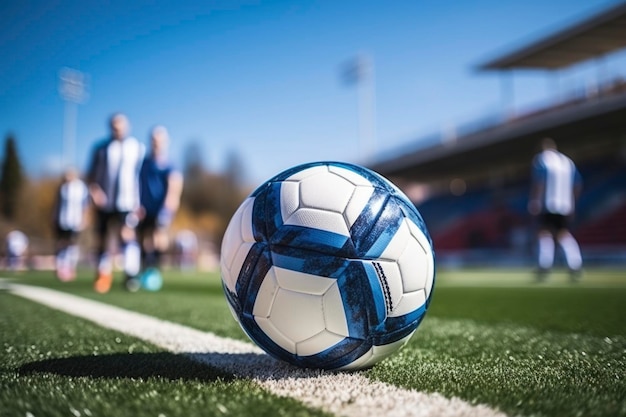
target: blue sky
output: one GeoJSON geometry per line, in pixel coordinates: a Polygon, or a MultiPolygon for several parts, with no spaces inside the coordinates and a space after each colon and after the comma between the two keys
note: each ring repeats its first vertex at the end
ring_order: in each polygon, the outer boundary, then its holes
{"type": "MultiPolygon", "coordinates": [[[[180,166],[189,143],[198,143],[207,168],[220,171],[228,154],[237,151],[246,167],[245,177],[253,185],[294,164],[325,159],[359,162],[357,90],[341,83],[340,66],[361,51],[374,60],[376,100],[376,154],[393,152],[425,135],[501,111],[500,79],[497,74],[475,72],[476,64],[616,3],[609,0],[530,0],[522,2],[483,0],[449,2],[432,0],[392,1],[349,0],[341,1],[164,1],[155,6],[150,2],[103,1],[46,1],[0,2],[0,134],[15,133],[21,157],[29,174],[35,176],[58,170],[62,149],[64,103],[58,94],[58,72],[65,65],[90,74],[90,99],[78,109],[76,164],[84,170],[93,142],[106,136],[106,118],[114,111],[124,111],[130,118],[135,136],[145,142],[151,125],[167,125],[172,136],[171,157],[180,166]]],[[[516,107],[529,107],[555,95],[554,82],[542,72],[516,74],[514,83],[516,107]]],[[[598,73],[590,65],[560,73],[559,88],[575,88],[598,73]]],[[[624,53],[605,62],[603,72],[625,71],[624,53]]]]}

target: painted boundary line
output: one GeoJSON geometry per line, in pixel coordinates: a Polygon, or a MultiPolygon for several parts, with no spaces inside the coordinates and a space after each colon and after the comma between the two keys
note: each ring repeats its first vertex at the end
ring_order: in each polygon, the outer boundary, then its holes
{"type": "Polygon", "coordinates": [[[101,326],[133,336],[175,353],[184,354],[193,360],[241,377],[250,378],[275,395],[293,398],[311,407],[319,408],[337,415],[349,417],[382,416],[417,416],[504,417],[503,413],[484,405],[473,405],[457,398],[449,399],[437,393],[425,393],[400,388],[382,382],[372,381],[359,373],[331,372],[296,368],[273,359],[251,344],[219,336],[96,301],[45,288],[4,282],[2,286],[7,288],[14,294],[64,312],[93,322],[101,326]]]}

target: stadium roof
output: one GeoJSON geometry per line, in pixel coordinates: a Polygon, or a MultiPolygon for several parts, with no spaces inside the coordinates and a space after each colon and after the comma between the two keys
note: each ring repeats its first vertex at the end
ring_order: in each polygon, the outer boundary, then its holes
{"type": "Polygon", "coordinates": [[[626,1],[617,5],[578,23],[574,24],[559,31],[500,57],[494,59],[478,66],[478,70],[508,70],[516,68],[557,69],[569,66],[626,47],[626,1]]]}
{"type": "Polygon", "coordinates": [[[442,141],[427,147],[402,152],[394,157],[380,159],[367,165],[372,169],[388,177],[423,182],[459,177],[467,178],[473,175],[520,167],[527,168],[542,136],[552,136],[564,151],[577,160],[591,157],[595,154],[618,153],[625,134],[624,120],[626,120],[626,93],[589,101],[539,114],[527,118],[515,119],[459,137],[455,140],[442,141]]]}

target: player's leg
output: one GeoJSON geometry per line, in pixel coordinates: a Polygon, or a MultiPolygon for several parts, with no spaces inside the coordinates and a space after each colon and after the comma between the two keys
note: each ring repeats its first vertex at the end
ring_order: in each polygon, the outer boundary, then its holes
{"type": "Polygon", "coordinates": [[[107,293],[110,289],[113,280],[112,269],[112,262],[111,257],[107,250],[107,240],[109,229],[114,226],[111,221],[113,216],[109,213],[102,211],[98,211],[96,217],[97,260],[97,275],[94,284],[94,291],[101,293],[107,293]]]}
{"type": "Polygon", "coordinates": [[[142,259],[144,268],[147,269],[155,266],[156,262],[155,249],[154,239],[155,229],[155,222],[154,218],[146,218],[142,226],[142,259]]]}
{"type": "Polygon", "coordinates": [[[14,271],[18,269],[19,260],[19,256],[13,251],[9,248],[7,251],[7,265],[9,270],[14,271]]]}
{"type": "Polygon", "coordinates": [[[70,278],[68,260],[68,249],[69,243],[67,237],[67,231],[57,227],[55,231],[56,236],[55,253],[55,270],[57,278],[61,281],[68,281],[70,278]]]}
{"type": "Polygon", "coordinates": [[[161,252],[160,235],[160,230],[153,221],[146,230],[147,232],[145,238],[145,256],[144,263],[145,269],[140,278],[141,287],[150,291],[158,291],[162,286],[163,281],[160,269],[161,252]]]}
{"type": "Polygon", "coordinates": [[[80,251],[78,243],[79,232],[71,230],[73,231],[69,231],[68,246],[66,250],[67,254],[67,261],[69,272],[69,279],[71,280],[75,279],[78,262],[80,255],[80,251]]]}
{"type": "Polygon", "coordinates": [[[552,233],[553,228],[554,216],[550,213],[543,213],[540,217],[540,228],[538,232],[538,266],[537,277],[540,281],[544,279],[552,268],[554,261],[554,256],[555,248],[554,237],[552,233]]]}
{"type": "Polygon", "coordinates": [[[553,236],[550,231],[546,230],[540,230],[538,236],[538,278],[543,279],[553,266],[554,258],[554,252],[555,248],[553,236]]]}
{"type": "Polygon", "coordinates": [[[120,213],[123,218],[123,222],[121,225],[119,237],[121,244],[123,255],[123,267],[125,276],[124,285],[126,289],[133,292],[139,290],[139,282],[136,276],[139,274],[141,265],[141,250],[137,240],[136,229],[138,222],[136,216],[131,213],[120,213]]]}
{"type": "Polygon", "coordinates": [[[582,258],[579,246],[572,234],[565,228],[563,228],[558,233],[557,238],[558,242],[562,249],[565,256],[566,262],[572,278],[574,280],[579,280],[582,269],[582,258]]]}

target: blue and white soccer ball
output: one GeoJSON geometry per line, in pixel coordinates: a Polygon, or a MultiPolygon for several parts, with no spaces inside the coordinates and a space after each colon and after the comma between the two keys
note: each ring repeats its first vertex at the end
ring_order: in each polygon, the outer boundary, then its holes
{"type": "Polygon", "coordinates": [[[277,175],[259,187],[243,202],[229,223],[222,245],[221,269],[223,285],[231,311],[249,337],[272,356],[301,367],[334,369],[358,369],[372,366],[405,345],[424,317],[432,295],[435,274],[432,244],[422,217],[405,195],[389,181],[368,169],[347,163],[317,162],[294,167],[277,175]]]}

